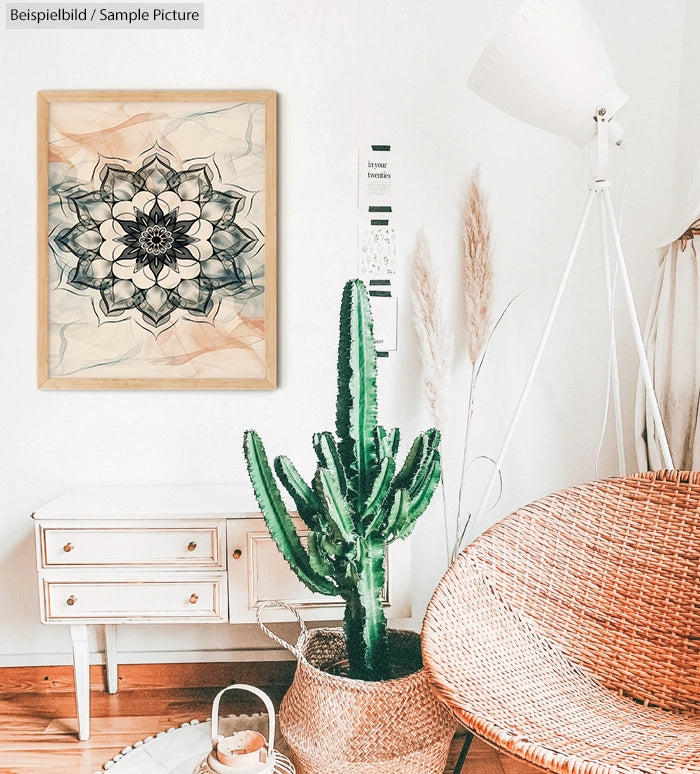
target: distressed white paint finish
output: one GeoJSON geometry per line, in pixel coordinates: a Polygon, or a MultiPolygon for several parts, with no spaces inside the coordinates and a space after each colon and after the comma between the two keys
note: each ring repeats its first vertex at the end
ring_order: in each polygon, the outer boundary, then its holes
{"type": "MultiPolygon", "coordinates": [[[[117,692],[118,670],[116,624],[170,623],[179,624],[227,623],[240,624],[254,622],[257,603],[274,598],[302,608],[304,618],[311,620],[336,620],[342,617],[342,601],[308,593],[281,557],[259,513],[252,510],[248,492],[236,487],[122,487],[78,488],[41,507],[34,513],[41,621],[50,624],[70,624],[80,736],[81,740],[89,737],[89,624],[104,625],[107,692],[117,692]],[[207,549],[198,554],[200,543],[207,549]],[[220,572],[211,571],[214,563],[220,572]]],[[[389,549],[385,604],[389,617],[410,618],[410,542],[401,540],[389,549]]],[[[285,620],[288,614],[270,611],[265,620],[285,620]]]]}
{"type": "Polygon", "coordinates": [[[223,566],[222,549],[225,538],[224,521],[209,525],[200,525],[187,520],[136,525],[133,521],[110,521],[110,527],[94,527],[74,522],[61,521],[60,526],[44,525],[41,530],[42,565],[46,567],[139,565],[218,568],[223,566]]]}
{"type": "Polygon", "coordinates": [[[43,623],[63,623],[77,620],[89,623],[121,622],[128,623],[160,623],[186,621],[203,621],[211,623],[228,622],[226,602],[226,574],[222,573],[214,576],[204,573],[185,572],[176,575],[153,572],[151,568],[144,567],[142,572],[105,571],[95,575],[74,567],[69,570],[42,574],[42,600],[44,613],[42,617],[43,623]]]}
{"type": "Polygon", "coordinates": [[[86,485],[69,490],[36,509],[34,517],[41,521],[68,520],[87,521],[113,519],[128,519],[171,520],[176,516],[181,519],[188,518],[198,521],[229,517],[244,518],[258,516],[259,510],[252,487],[248,484],[242,485],[220,485],[154,486],[146,484],[125,486],[119,485],[86,485]]]}

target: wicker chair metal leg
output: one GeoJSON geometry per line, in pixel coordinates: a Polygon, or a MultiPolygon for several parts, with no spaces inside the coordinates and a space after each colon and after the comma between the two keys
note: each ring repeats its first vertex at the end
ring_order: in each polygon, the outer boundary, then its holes
{"type": "Polygon", "coordinates": [[[462,769],[464,765],[469,749],[473,739],[473,734],[467,730],[466,735],[465,741],[455,766],[454,770],[454,774],[461,774],[462,769]]]}

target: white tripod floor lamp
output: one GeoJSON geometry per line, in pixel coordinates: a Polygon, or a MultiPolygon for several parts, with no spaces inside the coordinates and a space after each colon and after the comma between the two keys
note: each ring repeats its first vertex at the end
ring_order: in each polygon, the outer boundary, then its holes
{"type": "MultiPolygon", "coordinates": [[[[469,79],[470,88],[503,111],[530,124],[570,138],[579,148],[594,143],[593,179],[552,306],[521,394],[472,524],[477,524],[490,498],[541,361],[595,200],[599,207],[606,271],[609,267],[607,233],[609,229],[650,408],[657,431],[665,467],[674,468],[646,355],[610,191],[612,185],[608,173],[609,147],[622,143],[623,131],[613,118],[628,98],[618,86],[608,54],[594,22],[579,0],[525,0],[479,58],[469,79]]],[[[614,401],[618,426],[618,458],[624,467],[618,390],[614,401]]],[[[616,357],[613,349],[613,391],[617,390],[616,357]]],[[[612,309],[611,281],[608,275],[608,305],[612,309]]]]}

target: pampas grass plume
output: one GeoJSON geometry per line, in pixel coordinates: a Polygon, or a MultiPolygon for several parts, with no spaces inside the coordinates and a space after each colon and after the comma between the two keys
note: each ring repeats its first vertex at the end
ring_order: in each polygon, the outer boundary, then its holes
{"type": "Polygon", "coordinates": [[[475,169],[464,202],[462,213],[464,310],[465,314],[467,347],[472,365],[476,364],[487,343],[491,321],[491,311],[494,279],[491,223],[488,212],[486,197],[481,187],[479,170],[475,169]]]}
{"type": "Polygon", "coordinates": [[[437,272],[432,260],[429,244],[424,232],[420,229],[417,236],[412,265],[412,283],[413,317],[418,339],[419,351],[423,366],[425,391],[430,411],[434,424],[440,431],[444,431],[448,415],[453,354],[453,338],[444,318],[444,306],[442,300],[437,272]]]}

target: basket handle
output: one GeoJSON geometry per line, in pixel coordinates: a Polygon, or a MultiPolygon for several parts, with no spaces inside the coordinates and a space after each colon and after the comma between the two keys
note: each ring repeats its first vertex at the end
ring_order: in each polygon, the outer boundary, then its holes
{"type": "Polygon", "coordinates": [[[275,711],[272,703],[269,697],[262,691],[256,687],[245,684],[235,684],[222,689],[215,697],[212,708],[212,719],[211,717],[212,728],[211,732],[212,738],[212,747],[214,748],[223,737],[218,734],[219,710],[219,706],[222,695],[226,692],[232,690],[242,690],[250,692],[262,699],[268,714],[268,733],[267,742],[268,757],[272,758],[274,751],[275,727],[275,711]]]}
{"type": "Polygon", "coordinates": [[[306,658],[298,648],[272,632],[262,621],[262,613],[265,609],[274,607],[286,609],[294,615],[300,627],[300,640],[305,642],[308,637],[308,630],[298,611],[292,606],[284,602],[278,600],[262,602],[256,609],[256,617],[258,624],[264,633],[273,640],[292,653],[298,661],[306,662],[306,658]]]}

